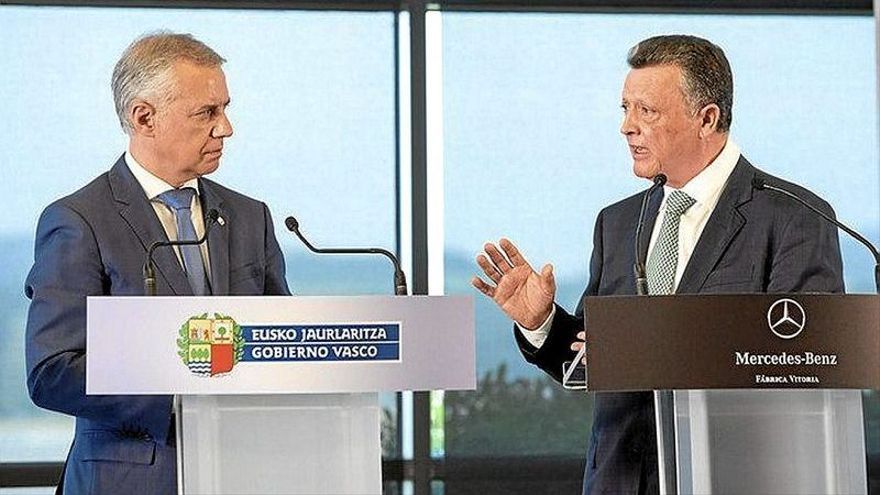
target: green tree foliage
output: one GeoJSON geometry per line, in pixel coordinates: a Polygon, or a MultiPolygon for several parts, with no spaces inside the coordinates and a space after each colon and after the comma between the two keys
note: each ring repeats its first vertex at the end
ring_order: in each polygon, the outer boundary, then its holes
{"type": "Polygon", "coordinates": [[[386,458],[395,458],[400,456],[397,441],[397,433],[396,414],[386,407],[382,407],[380,415],[380,432],[382,456],[386,458]]]}
{"type": "Polygon", "coordinates": [[[448,456],[567,455],[583,455],[586,451],[592,417],[592,396],[582,391],[568,391],[544,374],[534,378],[508,379],[507,366],[503,363],[479,379],[476,391],[455,391],[446,393],[445,410],[446,423],[445,450],[448,456]]]}

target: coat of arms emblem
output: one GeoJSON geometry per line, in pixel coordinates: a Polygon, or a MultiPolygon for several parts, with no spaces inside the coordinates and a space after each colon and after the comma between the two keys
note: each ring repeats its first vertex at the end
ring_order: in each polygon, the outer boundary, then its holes
{"type": "Polygon", "coordinates": [[[178,341],[178,354],[184,363],[193,374],[200,376],[213,376],[229,372],[243,357],[244,343],[241,327],[230,317],[216,313],[211,317],[207,313],[191,317],[180,327],[178,341]]]}

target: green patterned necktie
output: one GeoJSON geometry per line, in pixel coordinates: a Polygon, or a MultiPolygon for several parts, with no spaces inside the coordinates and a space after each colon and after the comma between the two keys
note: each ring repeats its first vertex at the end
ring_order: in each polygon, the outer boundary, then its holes
{"type": "Polygon", "coordinates": [[[649,294],[654,295],[672,294],[674,285],[679,253],[679,229],[681,217],[696,201],[681,190],[673,190],[667,198],[664,218],[661,225],[660,233],[647,262],[647,277],[649,294]]]}

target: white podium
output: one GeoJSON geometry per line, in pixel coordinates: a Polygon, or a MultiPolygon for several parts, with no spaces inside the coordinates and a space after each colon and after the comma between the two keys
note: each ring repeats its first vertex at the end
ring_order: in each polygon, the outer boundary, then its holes
{"type": "Polygon", "coordinates": [[[378,391],[468,389],[475,388],[474,309],[471,297],[360,297],[92,297],[88,298],[87,394],[155,394],[176,396],[179,494],[381,494],[382,488],[378,391]]]}

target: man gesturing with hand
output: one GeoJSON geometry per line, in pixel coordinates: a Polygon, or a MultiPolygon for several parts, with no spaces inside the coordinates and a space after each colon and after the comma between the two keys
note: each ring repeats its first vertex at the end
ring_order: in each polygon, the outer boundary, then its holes
{"type": "MultiPolygon", "coordinates": [[[[627,58],[630,69],[620,98],[623,117],[620,131],[627,141],[635,175],[649,180],[662,173],[668,178],[665,186],[649,198],[640,246],[647,262],[648,295],[696,293],[843,292],[842,268],[836,228],[791,201],[752,187],[754,178],[785,185],[828,214],[834,215],[829,205],[805,189],[773,177],[752,167],[729,136],[733,101],[733,77],[726,57],[720,47],[694,36],[674,35],[648,38],[632,48],[627,58]]],[[[561,382],[563,362],[570,361],[585,344],[583,301],[586,296],[636,295],[636,283],[633,271],[635,238],[643,192],[604,208],[598,215],[594,230],[589,282],[573,316],[554,302],[556,288],[551,264],[536,272],[509,240],[486,244],[476,260],[486,278],[474,277],[471,284],[491,299],[515,322],[514,336],[525,358],[561,382]]],[[[653,397],[651,392],[596,393],[593,426],[584,479],[584,493],[659,494],[657,449],[653,397]]]]}
{"type": "Polygon", "coordinates": [[[485,274],[495,285],[491,285],[476,277],[472,279],[473,285],[484,294],[493,299],[510,318],[526,329],[533,330],[539,327],[551,315],[556,289],[552,266],[548,264],[543,267],[540,274],[535,271],[523,257],[517,248],[508,239],[501,239],[499,243],[500,248],[488,242],[484,247],[486,255],[479,254],[476,261],[485,274]]]}

